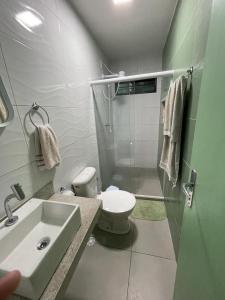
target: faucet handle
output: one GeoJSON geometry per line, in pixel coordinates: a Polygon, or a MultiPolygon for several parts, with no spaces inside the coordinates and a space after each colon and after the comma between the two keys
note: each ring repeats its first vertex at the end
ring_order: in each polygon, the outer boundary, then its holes
{"type": "Polygon", "coordinates": [[[13,192],[18,200],[23,200],[25,197],[25,195],[21,185],[18,183],[16,184],[11,185],[11,188],[13,192]]]}

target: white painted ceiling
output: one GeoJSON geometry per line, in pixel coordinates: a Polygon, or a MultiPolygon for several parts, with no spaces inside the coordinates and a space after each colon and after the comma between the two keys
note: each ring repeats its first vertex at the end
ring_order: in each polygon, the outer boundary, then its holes
{"type": "Polygon", "coordinates": [[[71,0],[76,10],[94,37],[97,42],[110,60],[118,60],[149,53],[150,54],[161,53],[166,41],[171,22],[176,6],[177,0],[134,0],[130,3],[115,6],[112,0],[71,0]]]}

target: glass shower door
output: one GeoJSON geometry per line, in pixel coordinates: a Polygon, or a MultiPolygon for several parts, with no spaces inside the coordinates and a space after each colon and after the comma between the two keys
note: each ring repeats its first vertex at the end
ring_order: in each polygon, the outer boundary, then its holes
{"type": "Polygon", "coordinates": [[[113,183],[120,188],[133,193],[141,195],[161,196],[161,189],[158,177],[157,169],[158,147],[158,137],[159,119],[160,97],[159,93],[160,89],[157,90],[157,80],[152,80],[148,82],[140,81],[125,83],[119,92],[124,95],[117,96],[113,101],[113,126],[114,142],[115,164],[115,168],[113,176],[113,183]]]}
{"type": "Polygon", "coordinates": [[[135,192],[135,183],[133,179],[134,161],[134,108],[133,95],[122,95],[116,97],[113,101],[113,126],[114,142],[115,164],[112,183],[121,189],[131,192],[135,192]]]}

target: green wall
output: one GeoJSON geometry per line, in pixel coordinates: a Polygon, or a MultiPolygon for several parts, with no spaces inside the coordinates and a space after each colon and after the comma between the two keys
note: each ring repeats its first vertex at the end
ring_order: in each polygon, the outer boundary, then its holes
{"type": "Polygon", "coordinates": [[[225,151],[225,61],[225,0],[213,0],[213,7],[206,53],[204,70],[202,80],[192,154],[191,161],[191,166],[197,170],[197,180],[194,195],[192,208],[185,208],[182,228],[175,289],[174,300],[221,300],[225,299],[225,260],[224,256],[225,242],[225,236],[224,232],[225,224],[225,151]]]}
{"type": "MultiPolygon", "coordinates": [[[[192,86],[189,91],[186,103],[182,136],[183,138],[180,179],[175,189],[172,189],[172,185],[168,180],[167,176],[163,171],[159,169],[159,175],[164,195],[166,199],[166,206],[169,223],[175,251],[177,257],[179,247],[180,233],[184,208],[184,196],[181,190],[181,183],[188,181],[190,170],[190,164],[195,127],[197,114],[199,95],[204,64],[205,51],[208,37],[208,30],[211,13],[212,0],[179,0],[164,50],[163,55],[163,69],[186,69],[193,65],[195,68],[192,81],[192,86]]],[[[169,79],[164,79],[162,82],[162,99],[168,91],[169,79]]],[[[159,139],[159,156],[161,152],[162,138],[162,124],[160,124],[159,139]]],[[[181,73],[177,72],[176,77],[181,73]]]]}

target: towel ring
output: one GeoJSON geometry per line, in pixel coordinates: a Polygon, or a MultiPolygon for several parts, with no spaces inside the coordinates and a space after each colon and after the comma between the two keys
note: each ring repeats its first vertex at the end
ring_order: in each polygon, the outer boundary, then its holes
{"type": "Polygon", "coordinates": [[[29,117],[32,124],[37,128],[37,126],[33,120],[32,121],[32,117],[31,113],[34,111],[38,111],[39,108],[43,110],[41,111],[44,111],[47,117],[48,125],[50,121],[49,116],[47,110],[45,110],[42,106],[38,105],[35,101],[32,105],[31,109],[29,111],[29,117]]]}

